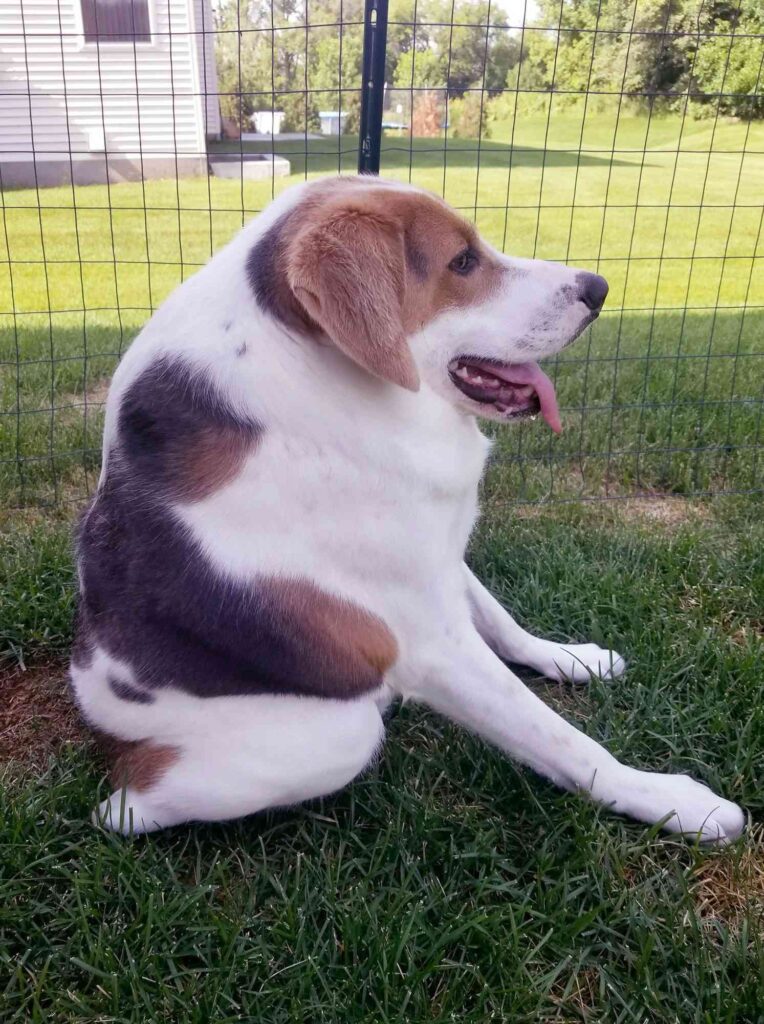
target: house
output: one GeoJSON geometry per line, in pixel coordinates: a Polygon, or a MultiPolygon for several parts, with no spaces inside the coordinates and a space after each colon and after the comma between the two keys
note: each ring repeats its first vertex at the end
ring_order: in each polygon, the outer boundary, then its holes
{"type": "Polygon", "coordinates": [[[252,123],[256,133],[266,135],[278,135],[281,131],[281,126],[286,113],[282,111],[262,110],[255,111],[251,118],[252,123]]]}
{"type": "Polygon", "coordinates": [[[221,125],[218,99],[211,0],[0,0],[0,186],[82,184],[207,173],[207,139],[220,137],[221,125]]]}
{"type": "Polygon", "coordinates": [[[347,112],[342,111],[320,111],[319,116],[322,135],[339,135],[344,133],[344,128],[347,117],[347,112]]]}

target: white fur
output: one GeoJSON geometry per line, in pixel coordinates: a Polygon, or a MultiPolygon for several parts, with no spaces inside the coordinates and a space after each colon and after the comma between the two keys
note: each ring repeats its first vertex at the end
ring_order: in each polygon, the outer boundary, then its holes
{"type": "MultiPolygon", "coordinates": [[[[116,372],[108,400],[104,444],[105,474],[123,391],[160,352],[177,353],[206,371],[235,407],[268,425],[261,444],[236,478],[206,499],[174,509],[217,571],[242,580],[264,573],[304,576],[368,609],[387,623],[398,641],[400,655],[377,695],[352,701],[263,695],[201,699],[169,689],[158,690],[153,705],[131,704],[117,698],[105,684],[108,673],[130,682],[129,670],[100,652],[87,669],[72,669],[76,695],[90,721],[116,736],[178,747],[181,757],[148,793],[116,792],[98,811],[108,827],[143,831],[191,819],[223,819],[328,793],[352,780],[375,755],[384,734],[379,710],[394,696],[421,701],[466,726],[561,786],[582,792],[624,814],[711,841],[736,837],[744,827],[741,809],[688,778],[630,770],[535,697],[500,659],[522,662],[555,680],[586,681],[593,674],[613,679],[625,670],[622,657],[592,645],[554,644],[524,632],[468,571],[462,558],[477,515],[477,489],[489,447],[465,401],[447,377],[448,361],[463,352],[520,362],[558,351],[574,334],[588,311],[569,294],[577,271],[555,265],[500,257],[507,268],[505,287],[484,306],[443,314],[409,340],[423,383],[416,395],[371,377],[336,350],[292,335],[256,307],[245,272],[245,259],[256,239],[311,186],[302,185],[284,194],[205,267],[171,296],[137,338],[116,372]],[[243,341],[248,354],[235,355],[243,341]]],[[[368,188],[411,188],[370,181],[368,188]]]]}

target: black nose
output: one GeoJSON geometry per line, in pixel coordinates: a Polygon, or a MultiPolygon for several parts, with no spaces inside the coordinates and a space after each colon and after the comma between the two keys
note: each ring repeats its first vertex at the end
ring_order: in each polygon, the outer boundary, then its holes
{"type": "Polygon", "coordinates": [[[579,298],[592,312],[599,312],[603,305],[609,289],[608,283],[604,277],[593,273],[582,272],[577,275],[576,280],[579,290],[579,298]]]}

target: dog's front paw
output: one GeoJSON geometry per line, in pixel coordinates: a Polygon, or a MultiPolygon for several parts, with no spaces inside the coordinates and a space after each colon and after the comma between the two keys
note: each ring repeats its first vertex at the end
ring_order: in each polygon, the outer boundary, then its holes
{"type": "Polygon", "coordinates": [[[582,683],[588,682],[594,677],[605,680],[617,678],[625,671],[626,662],[617,652],[603,649],[594,644],[572,644],[560,645],[554,644],[545,659],[546,663],[542,670],[546,676],[555,680],[582,683]]]}
{"type": "Polygon", "coordinates": [[[745,814],[739,806],[715,794],[710,788],[686,775],[671,775],[639,772],[640,780],[635,783],[632,789],[632,799],[641,806],[633,808],[629,813],[648,821],[657,822],[666,819],[662,827],[671,833],[680,833],[704,843],[726,843],[739,837],[745,828],[745,814]]]}

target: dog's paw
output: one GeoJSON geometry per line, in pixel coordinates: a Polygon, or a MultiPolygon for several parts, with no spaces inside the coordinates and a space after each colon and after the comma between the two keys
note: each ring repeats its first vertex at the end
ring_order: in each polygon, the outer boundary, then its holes
{"type": "Polygon", "coordinates": [[[616,652],[603,649],[594,644],[574,644],[558,645],[554,644],[545,659],[545,664],[542,670],[547,677],[560,681],[566,681],[574,683],[587,683],[594,677],[605,680],[614,679],[623,674],[627,662],[616,652]]]}
{"type": "Polygon", "coordinates": [[[688,839],[697,839],[701,842],[723,844],[738,838],[743,832],[746,820],[743,810],[737,805],[715,794],[710,788],[686,775],[672,775],[640,772],[641,779],[632,788],[632,797],[641,805],[634,816],[655,822],[664,821],[662,826],[667,832],[684,834],[688,839]]]}
{"type": "Polygon", "coordinates": [[[117,791],[104,801],[92,812],[91,823],[108,831],[117,832],[125,836],[141,834],[154,831],[163,826],[157,819],[157,810],[142,800],[140,794],[133,794],[129,789],[117,791]]]}

